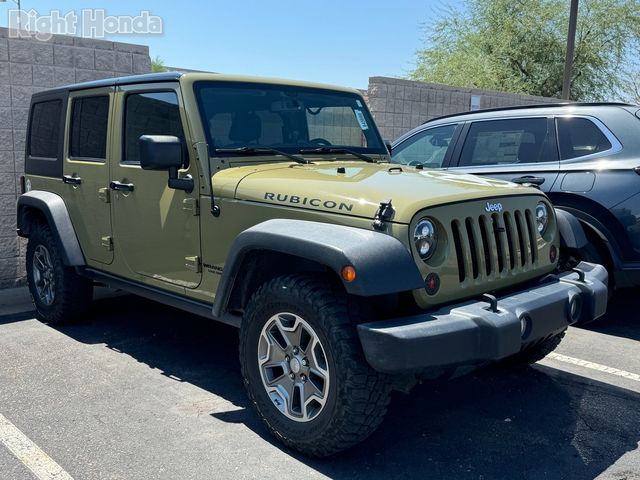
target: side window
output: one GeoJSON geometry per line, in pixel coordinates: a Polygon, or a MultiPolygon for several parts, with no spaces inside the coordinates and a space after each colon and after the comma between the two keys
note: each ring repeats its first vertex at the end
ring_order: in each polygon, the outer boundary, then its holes
{"type": "Polygon", "coordinates": [[[403,164],[421,164],[429,168],[441,168],[452,138],[458,125],[446,125],[425,130],[404,141],[393,150],[393,162],[403,164]]]}
{"type": "Polygon", "coordinates": [[[123,161],[127,163],[139,163],[140,156],[139,151],[139,138],[143,135],[165,135],[176,136],[184,142],[184,135],[180,117],[177,94],[173,92],[147,92],[127,95],[125,102],[124,143],[123,161]]]}
{"type": "Polygon", "coordinates": [[[28,143],[28,155],[32,157],[54,159],[58,158],[59,150],[60,116],[61,116],[62,102],[59,100],[54,100],[34,104],[32,108],[30,124],[30,135],[28,143]]]}
{"type": "Polygon", "coordinates": [[[471,126],[461,153],[459,166],[482,166],[541,162],[548,160],[545,147],[548,131],[546,118],[526,118],[522,119],[514,119],[474,122],[471,126]]]}
{"type": "Polygon", "coordinates": [[[73,99],[71,117],[69,151],[69,156],[73,158],[77,158],[97,160],[106,160],[106,154],[107,132],[109,109],[109,96],[86,97],[73,99]]]}
{"type": "Polygon", "coordinates": [[[556,119],[558,135],[560,156],[561,160],[570,159],[601,152],[611,149],[612,145],[604,134],[591,120],[584,118],[561,117],[556,119]]]}

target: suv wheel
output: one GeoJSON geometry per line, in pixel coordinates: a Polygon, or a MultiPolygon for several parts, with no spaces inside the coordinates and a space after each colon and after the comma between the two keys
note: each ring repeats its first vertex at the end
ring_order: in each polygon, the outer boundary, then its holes
{"type": "Polygon", "coordinates": [[[368,437],[382,422],[389,400],[389,386],[384,377],[371,369],[364,358],[350,311],[350,301],[345,293],[322,278],[300,275],[277,277],[266,283],[253,295],[244,316],[240,337],[240,357],[244,382],[251,400],[270,432],[286,445],[308,455],[322,457],[346,449],[368,437]]]}
{"type": "Polygon", "coordinates": [[[48,323],[55,324],[79,320],[88,307],[92,299],[92,282],[78,275],[73,268],[64,266],[59,248],[47,224],[37,223],[33,227],[29,237],[26,256],[28,286],[36,308],[38,318],[48,323]]]}

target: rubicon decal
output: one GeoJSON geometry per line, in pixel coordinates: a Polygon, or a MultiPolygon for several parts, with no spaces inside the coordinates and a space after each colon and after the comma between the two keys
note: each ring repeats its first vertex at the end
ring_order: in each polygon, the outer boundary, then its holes
{"type": "Polygon", "coordinates": [[[485,211],[489,213],[494,212],[502,212],[503,210],[503,205],[500,203],[493,203],[487,202],[485,207],[485,211]]]}
{"type": "Polygon", "coordinates": [[[268,192],[264,193],[264,199],[270,201],[294,205],[295,206],[304,206],[321,207],[327,209],[346,211],[352,211],[353,207],[353,204],[341,202],[337,202],[332,200],[324,200],[317,198],[284,194],[279,194],[268,192]]]}

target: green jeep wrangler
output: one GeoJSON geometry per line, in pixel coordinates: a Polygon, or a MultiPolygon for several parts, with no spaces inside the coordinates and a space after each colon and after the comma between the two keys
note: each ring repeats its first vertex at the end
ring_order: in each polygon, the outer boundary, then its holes
{"type": "Polygon", "coordinates": [[[571,239],[576,226],[569,218],[557,216],[545,195],[536,189],[505,182],[393,164],[359,91],[309,83],[208,74],[164,73],[103,80],[54,89],[33,95],[26,144],[26,174],[17,206],[18,233],[29,240],[26,257],[28,282],[40,319],[51,324],[86,319],[94,285],[99,284],[132,292],[240,328],[240,363],[248,395],[269,430],[284,444],[310,455],[325,456],[350,447],[370,435],[382,421],[392,389],[407,391],[420,379],[452,377],[497,360],[536,361],[557,346],[568,325],[601,317],[607,304],[607,273],[601,266],[582,262],[574,271],[557,272],[560,238],[571,239]]]}

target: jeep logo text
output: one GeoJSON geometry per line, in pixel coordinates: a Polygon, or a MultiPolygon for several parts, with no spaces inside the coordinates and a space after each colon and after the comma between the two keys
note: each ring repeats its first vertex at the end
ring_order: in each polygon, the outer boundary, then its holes
{"type": "Polygon", "coordinates": [[[485,211],[489,213],[494,212],[501,212],[503,211],[503,207],[501,203],[493,203],[487,202],[485,207],[485,211]]]}

